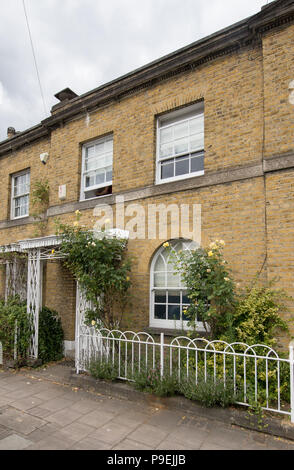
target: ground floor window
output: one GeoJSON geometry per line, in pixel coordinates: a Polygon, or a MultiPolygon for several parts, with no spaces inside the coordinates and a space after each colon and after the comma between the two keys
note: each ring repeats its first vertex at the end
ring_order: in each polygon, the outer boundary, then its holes
{"type": "MultiPolygon", "coordinates": [[[[152,260],[150,274],[150,326],[157,327],[175,329],[188,329],[188,319],[185,315],[185,310],[189,305],[189,299],[187,295],[187,290],[179,273],[176,273],[170,250],[162,245],[155,254],[152,260]]],[[[175,251],[184,250],[189,250],[197,246],[194,242],[186,240],[173,240],[170,243],[175,251]]],[[[204,330],[203,323],[197,320],[197,327],[204,330]]]]}

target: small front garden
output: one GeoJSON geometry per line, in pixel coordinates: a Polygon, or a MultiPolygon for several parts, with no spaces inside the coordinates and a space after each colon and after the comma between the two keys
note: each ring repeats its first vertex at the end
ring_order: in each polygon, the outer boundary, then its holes
{"type": "MultiPolygon", "coordinates": [[[[2,344],[4,359],[4,363],[16,367],[24,366],[30,363],[29,356],[29,350],[32,338],[33,330],[33,325],[30,317],[27,313],[27,307],[26,302],[21,301],[19,296],[9,298],[6,302],[0,298],[0,341],[2,344]]],[[[39,352],[39,363],[45,363],[62,359],[63,355],[63,331],[60,318],[56,311],[43,307],[39,315],[39,332],[38,336],[39,352]]]]}

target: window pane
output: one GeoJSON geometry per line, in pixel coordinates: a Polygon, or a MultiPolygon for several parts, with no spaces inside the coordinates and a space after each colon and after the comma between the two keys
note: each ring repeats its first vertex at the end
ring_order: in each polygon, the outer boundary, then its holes
{"type": "Polygon", "coordinates": [[[175,151],[174,149],[175,154],[179,154],[181,153],[188,152],[188,139],[186,138],[184,139],[182,139],[175,142],[175,151]]]}
{"type": "Polygon", "coordinates": [[[189,132],[188,122],[183,123],[179,124],[178,124],[174,126],[174,139],[176,139],[188,136],[189,132]]]}
{"type": "Polygon", "coordinates": [[[95,180],[95,184],[97,185],[105,182],[105,171],[103,170],[98,170],[96,173],[95,180]]]}
{"type": "Polygon", "coordinates": [[[169,142],[173,139],[173,132],[172,127],[170,127],[166,129],[161,129],[160,132],[160,143],[163,144],[169,142]]]}
{"type": "Polygon", "coordinates": [[[164,287],[166,285],[165,282],[165,273],[163,272],[159,272],[161,273],[155,273],[154,276],[154,286],[157,287],[164,287]]]}
{"type": "Polygon", "coordinates": [[[180,158],[177,158],[175,164],[176,164],[175,175],[177,176],[189,173],[189,158],[182,157],[178,157],[180,158]]]}
{"type": "Polygon", "coordinates": [[[95,146],[95,154],[99,155],[100,154],[104,152],[105,151],[104,146],[104,142],[100,142],[102,143],[97,143],[95,146]]]}
{"type": "Polygon", "coordinates": [[[168,291],[168,303],[171,304],[180,304],[180,292],[175,291],[175,292],[168,291]]]}
{"type": "Polygon", "coordinates": [[[190,151],[201,150],[204,148],[204,135],[202,134],[197,134],[191,138],[190,143],[190,151]]]}
{"type": "Polygon", "coordinates": [[[164,179],[169,178],[174,176],[174,161],[173,159],[171,163],[170,159],[168,162],[165,162],[161,163],[161,178],[164,179]]]}
{"type": "Polygon", "coordinates": [[[168,305],[168,319],[171,320],[180,320],[180,306],[178,305],[168,305]]]}
{"type": "Polygon", "coordinates": [[[191,160],[191,172],[202,171],[204,170],[204,155],[200,155],[202,156],[192,157],[191,160]]]}
{"type": "Polygon", "coordinates": [[[168,272],[167,275],[167,287],[180,287],[180,279],[178,274],[174,272],[168,272]]]}
{"type": "Polygon", "coordinates": [[[94,186],[95,182],[95,174],[93,173],[89,174],[88,174],[85,179],[85,185],[86,189],[88,187],[94,186]]]}
{"type": "Polygon", "coordinates": [[[161,255],[159,255],[157,259],[154,267],[154,271],[164,271],[166,266],[164,261],[161,255]]]}
{"type": "Polygon", "coordinates": [[[166,305],[159,305],[155,304],[154,309],[154,313],[155,319],[166,319],[166,305]]]}
{"type": "Polygon", "coordinates": [[[90,146],[92,147],[88,147],[86,153],[87,157],[90,158],[94,156],[95,152],[95,146],[90,146]]]}
{"type": "Polygon", "coordinates": [[[111,168],[107,168],[106,171],[106,182],[108,182],[112,181],[112,168],[110,167],[111,168]]]}
{"type": "Polygon", "coordinates": [[[165,157],[174,155],[173,154],[173,144],[161,144],[160,147],[160,157],[165,157]]]}
{"type": "Polygon", "coordinates": [[[186,292],[183,292],[182,297],[182,303],[185,304],[189,304],[190,302],[190,300],[186,292]]]}
{"type": "Polygon", "coordinates": [[[111,152],[112,154],[113,148],[113,139],[109,139],[111,140],[107,140],[105,143],[105,149],[104,147],[105,152],[111,152]]]}
{"type": "Polygon", "coordinates": [[[165,305],[166,301],[166,291],[156,291],[155,294],[155,303],[164,303],[165,305]]]}
{"type": "Polygon", "coordinates": [[[204,130],[204,116],[202,115],[199,116],[194,118],[190,120],[190,134],[194,134],[205,131],[204,130]]]}

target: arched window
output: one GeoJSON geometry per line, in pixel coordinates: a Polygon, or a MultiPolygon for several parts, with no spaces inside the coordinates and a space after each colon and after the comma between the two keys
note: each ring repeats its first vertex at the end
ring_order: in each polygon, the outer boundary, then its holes
{"type": "MultiPolygon", "coordinates": [[[[188,307],[190,302],[187,296],[187,290],[181,278],[180,274],[175,271],[174,263],[171,259],[170,249],[161,246],[154,255],[151,265],[150,276],[150,285],[151,289],[150,294],[150,326],[175,329],[175,328],[186,329],[188,319],[185,315],[184,311],[185,307],[188,307]]],[[[188,240],[173,240],[170,243],[175,251],[196,249],[196,243],[188,240]]],[[[197,328],[204,329],[202,323],[198,321],[197,328]]]]}

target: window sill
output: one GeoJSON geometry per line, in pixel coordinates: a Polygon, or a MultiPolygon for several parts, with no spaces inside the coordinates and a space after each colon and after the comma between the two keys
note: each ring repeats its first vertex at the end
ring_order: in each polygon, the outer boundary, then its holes
{"type": "Polygon", "coordinates": [[[183,175],[175,177],[163,179],[157,179],[155,183],[156,185],[160,185],[162,184],[176,182],[188,179],[197,177],[205,175],[204,174],[204,170],[202,170],[194,173],[190,173],[186,175],[183,175]]]}
{"type": "MultiPolygon", "coordinates": [[[[155,327],[151,327],[147,326],[149,327],[145,327],[143,331],[152,335],[159,335],[163,332],[165,336],[174,337],[183,336],[187,336],[187,333],[192,331],[190,330],[175,329],[163,328],[155,327]]],[[[197,336],[201,338],[208,338],[208,333],[205,331],[199,331],[197,336]]]]}

